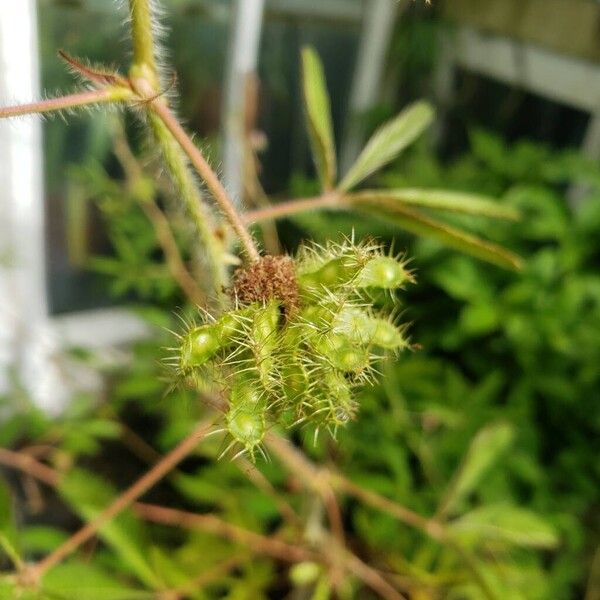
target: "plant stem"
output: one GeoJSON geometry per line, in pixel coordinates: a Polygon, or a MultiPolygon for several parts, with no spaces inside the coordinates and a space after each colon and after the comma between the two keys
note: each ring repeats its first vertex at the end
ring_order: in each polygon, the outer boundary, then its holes
{"type": "Polygon", "coordinates": [[[136,503],[135,512],[144,519],[156,523],[191,529],[199,529],[228,539],[233,542],[249,546],[255,552],[268,555],[274,558],[288,562],[298,562],[315,559],[316,555],[303,547],[294,545],[250,531],[224,521],[211,514],[202,515],[150,504],[136,503]]]}
{"type": "Polygon", "coordinates": [[[151,6],[149,0],[129,0],[130,13],[131,19],[131,35],[133,43],[133,61],[135,65],[141,66],[145,65],[148,71],[156,78],[157,76],[157,69],[155,57],[155,43],[153,33],[153,19],[151,6]]]}
{"type": "Polygon", "coordinates": [[[397,591],[379,572],[366,563],[353,553],[348,552],[344,559],[347,571],[355,575],[373,590],[386,600],[407,600],[406,596],[397,591]]]}
{"type": "Polygon", "coordinates": [[[322,209],[343,209],[348,207],[342,202],[343,198],[339,193],[332,192],[316,197],[290,200],[282,202],[266,207],[246,212],[243,216],[243,221],[247,224],[268,220],[276,219],[307,211],[322,209]]]}
{"type": "Polygon", "coordinates": [[[223,258],[224,250],[222,243],[215,235],[216,227],[209,209],[204,202],[179,146],[161,120],[150,112],[147,117],[155,139],[158,143],[170,176],[187,210],[191,217],[202,244],[206,251],[206,260],[211,276],[213,289],[219,291],[226,286],[227,276],[223,258]]]}
{"type": "Polygon", "coordinates": [[[30,456],[22,453],[9,450],[4,448],[0,448],[0,464],[4,464],[8,467],[15,469],[32,476],[52,487],[58,485],[60,477],[58,473],[54,470],[30,456]]]}
{"type": "Polygon", "coordinates": [[[144,176],[142,170],[126,140],[123,128],[120,124],[113,129],[113,141],[114,151],[125,173],[128,188],[138,201],[141,208],[152,225],[157,239],[163,251],[168,269],[189,301],[199,306],[207,307],[207,298],[187,269],[180,252],[170,226],[168,219],[156,203],[154,197],[143,197],[135,192],[144,176]]]}
{"type": "Polygon", "coordinates": [[[22,116],[30,114],[41,114],[76,108],[96,104],[102,104],[122,102],[133,98],[134,94],[131,89],[123,87],[114,86],[82,92],[74,94],[62,96],[41,101],[17,106],[4,107],[0,107],[0,118],[6,118],[22,116]]]}
{"type": "Polygon", "coordinates": [[[260,255],[251,236],[245,226],[227,192],[201,152],[196,146],[180,124],[170,109],[160,98],[150,103],[151,110],[156,114],[178,143],[188,157],[191,163],[206,184],[223,214],[233,229],[242,245],[247,258],[251,263],[260,260],[260,255]]]}
{"type": "MultiPolygon", "coordinates": [[[[161,150],[169,173],[194,223],[202,244],[207,252],[208,269],[211,275],[213,289],[218,293],[225,287],[227,277],[223,259],[223,246],[215,234],[216,229],[209,209],[204,202],[179,146],[163,123],[151,110],[146,110],[147,117],[154,137],[161,150]]],[[[132,85],[142,98],[154,98],[159,92],[160,83],[156,61],[156,41],[153,34],[153,18],[150,0],[129,0],[134,59],[130,72],[130,78],[132,85]]]]}
{"type": "Polygon", "coordinates": [[[82,544],[94,536],[100,527],[124,510],[159,481],[196,448],[198,444],[205,436],[213,423],[213,419],[207,419],[200,422],[196,428],[178,445],[108,506],[104,511],[74,534],[45,558],[30,568],[28,575],[32,581],[38,581],[46,571],[57,564],[73,552],[82,544]]]}

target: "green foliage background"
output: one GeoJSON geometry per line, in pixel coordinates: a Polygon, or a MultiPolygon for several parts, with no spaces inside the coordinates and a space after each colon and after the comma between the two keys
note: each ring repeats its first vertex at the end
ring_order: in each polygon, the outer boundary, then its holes
{"type": "MultiPolygon", "coordinates": [[[[337,441],[294,433],[295,441],[316,461],[335,466],[355,482],[423,514],[445,517],[457,544],[475,558],[477,570],[499,599],[576,599],[595,592],[590,574],[598,540],[600,348],[600,171],[572,152],[557,152],[527,141],[511,145],[486,132],[472,131],[470,152],[444,165],[423,145],[374,179],[380,189],[423,186],[470,191],[499,197],[502,205],[519,208],[525,216],[520,223],[497,223],[456,216],[449,219],[522,254],[526,261],[523,273],[506,272],[427,241],[402,236],[389,220],[346,214],[317,213],[295,217],[279,228],[284,244],[292,249],[303,236],[325,241],[335,232],[378,237],[411,255],[419,283],[404,296],[415,350],[386,365],[380,384],[361,393],[359,419],[340,432],[337,441]],[[564,201],[568,187],[576,183],[586,186],[585,200],[574,213],[564,201]]],[[[192,430],[207,409],[191,392],[172,388],[160,361],[178,326],[176,313],[191,313],[164,265],[158,244],[133,192],[92,161],[72,171],[70,184],[100,209],[115,255],[94,258],[88,265],[110,277],[115,297],[137,297],[135,311],[151,325],[154,334],[107,365],[82,350],[74,349],[72,359],[100,371],[107,381],[103,395],[80,395],[57,420],[44,414],[19,389],[1,401],[0,448],[51,447],[46,461],[67,476],[51,492],[7,471],[0,482],[0,565],[8,571],[13,563],[38,559],[55,549],[81,521],[93,518],[121,490],[192,430]]],[[[182,589],[226,559],[239,556],[238,566],[200,589],[186,591],[186,597],[244,599],[292,597],[318,599],[331,596],[330,582],[319,566],[287,564],[255,555],[247,548],[202,531],[186,531],[145,524],[129,512],[110,522],[99,532],[100,542],[48,572],[41,591],[21,591],[9,577],[0,577],[0,598],[127,600],[159,597],[164,590],[182,589]]],[[[476,600],[487,597],[454,545],[442,545],[386,515],[347,498],[342,505],[348,542],[364,560],[396,575],[414,599],[476,600]]],[[[218,459],[224,439],[214,435],[144,500],[201,513],[211,513],[250,530],[293,539],[294,529],[283,520],[272,497],[250,484],[240,464],[218,459]]],[[[305,535],[319,537],[320,512],[313,498],[275,460],[259,464],[260,470],[307,524],[305,535]]],[[[373,598],[357,579],[348,578],[341,594],[346,598],[373,598]]],[[[294,195],[313,193],[316,182],[297,176],[290,186],[294,195]]],[[[177,240],[187,258],[189,239],[183,226],[177,240]]],[[[154,190],[163,205],[170,206],[162,191],[154,190]]]]}

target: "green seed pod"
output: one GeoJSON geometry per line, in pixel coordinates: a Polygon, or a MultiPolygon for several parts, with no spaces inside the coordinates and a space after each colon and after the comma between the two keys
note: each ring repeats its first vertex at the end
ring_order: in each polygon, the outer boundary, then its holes
{"type": "Polygon", "coordinates": [[[233,343],[237,335],[240,333],[242,320],[248,317],[247,316],[248,310],[241,310],[239,311],[230,311],[224,314],[216,323],[221,340],[223,345],[227,345],[233,343]]]}
{"type": "Polygon", "coordinates": [[[318,337],[315,344],[315,349],[324,356],[326,360],[330,361],[333,366],[341,371],[346,373],[362,371],[368,367],[370,363],[370,359],[368,351],[364,348],[356,345],[347,335],[331,332],[318,337]]]}
{"type": "Polygon", "coordinates": [[[321,267],[314,271],[301,274],[298,279],[301,294],[303,293],[314,294],[324,287],[334,289],[351,281],[357,274],[360,270],[360,265],[348,257],[340,257],[329,260],[321,267]]]}
{"type": "Polygon", "coordinates": [[[313,405],[313,409],[314,413],[313,418],[317,423],[336,426],[342,425],[352,418],[355,412],[356,404],[353,399],[352,390],[351,386],[344,376],[339,373],[331,372],[326,375],[315,393],[315,401],[313,405]]]}
{"type": "Polygon", "coordinates": [[[217,324],[208,324],[193,328],[186,334],[182,338],[180,349],[180,358],[179,363],[180,369],[183,373],[187,373],[192,369],[203,365],[208,361],[215,356],[222,346],[220,330],[217,324]]]}
{"type": "Polygon", "coordinates": [[[334,328],[335,332],[347,335],[354,343],[364,345],[374,345],[385,349],[394,350],[406,347],[408,345],[401,332],[391,323],[387,320],[371,316],[362,309],[355,307],[347,307],[340,312],[335,321],[334,328]]]}
{"type": "Polygon", "coordinates": [[[266,403],[266,395],[259,381],[254,378],[241,376],[235,379],[231,387],[229,404],[230,408],[226,418],[227,430],[234,439],[245,447],[252,457],[255,448],[263,439],[266,429],[265,421],[266,403]]]}
{"type": "Polygon", "coordinates": [[[227,415],[227,430],[234,440],[242,444],[248,453],[253,456],[254,450],[262,441],[264,437],[266,429],[263,413],[255,410],[250,410],[243,408],[232,408],[227,415]]]}
{"type": "Polygon", "coordinates": [[[263,411],[264,407],[264,393],[262,393],[262,387],[259,381],[251,377],[237,377],[231,388],[230,399],[230,405],[232,409],[237,408],[241,408],[245,410],[263,411]]]}
{"type": "Polygon", "coordinates": [[[294,405],[299,403],[308,392],[309,388],[309,381],[307,371],[300,362],[292,358],[287,360],[282,372],[283,389],[286,398],[288,402],[294,405]]]}
{"type": "Polygon", "coordinates": [[[362,345],[368,345],[372,343],[373,333],[373,319],[364,309],[357,307],[349,306],[343,308],[336,317],[334,323],[334,332],[348,336],[354,343],[362,345]]]}
{"type": "Polygon", "coordinates": [[[294,585],[299,587],[309,585],[315,581],[316,581],[322,572],[322,568],[319,563],[306,561],[293,565],[290,569],[290,579],[294,585]]]}
{"type": "Polygon", "coordinates": [[[404,267],[402,263],[392,257],[382,256],[376,256],[368,261],[358,274],[354,282],[357,287],[362,288],[374,287],[388,289],[396,289],[405,283],[412,280],[412,276],[404,267]]]}
{"type": "Polygon", "coordinates": [[[255,313],[251,329],[252,345],[252,349],[261,381],[266,387],[270,384],[275,373],[275,359],[279,338],[278,331],[280,315],[279,303],[274,301],[269,303],[264,307],[258,308],[255,313]]]}
{"type": "Polygon", "coordinates": [[[398,328],[388,321],[378,318],[371,318],[372,326],[373,330],[372,341],[373,344],[382,348],[390,350],[396,350],[408,347],[408,342],[404,337],[402,333],[398,328]]]}

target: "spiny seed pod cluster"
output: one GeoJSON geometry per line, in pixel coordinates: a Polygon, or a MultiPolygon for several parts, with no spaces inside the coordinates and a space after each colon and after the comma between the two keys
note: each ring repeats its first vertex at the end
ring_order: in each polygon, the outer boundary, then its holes
{"type": "Polygon", "coordinates": [[[181,337],[176,360],[178,377],[203,389],[217,387],[228,396],[229,409],[225,417],[226,429],[232,437],[231,447],[238,445],[253,457],[270,425],[277,423],[290,426],[300,423],[313,424],[316,434],[323,426],[335,434],[335,430],[354,416],[357,410],[355,388],[373,380],[377,360],[387,351],[399,351],[407,346],[404,329],[394,324],[394,314],[383,314],[373,306],[374,292],[388,291],[393,299],[393,292],[413,279],[401,258],[385,255],[380,246],[372,243],[355,244],[349,240],[341,244],[331,244],[326,247],[312,245],[303,247],[296,258],[267,256],[235,273],[231,295],[233,308],[215,320],[203,314],[201,323],[192,325],[181,337]]]}

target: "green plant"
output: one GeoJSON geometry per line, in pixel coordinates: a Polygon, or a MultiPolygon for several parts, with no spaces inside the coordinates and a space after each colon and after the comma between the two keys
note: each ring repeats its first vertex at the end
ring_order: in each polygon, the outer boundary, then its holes
{"type": "MultiPolygon", "coordinates": [[[[61,55],[77,73],[91,83],[92,90],[22,107],[0,109],[1,117],[118,102],[134,110],[149,129],[196,234],[192,240],[179,229],[175,210],[163,212],[156,193],[161,181],[146,177],[118,131],[114,149],[123,167],[125,182],[112,185],[98,168],[91,196],[98,196],[116,242],[117,259],[95,265],[112,271],[121,290],[132,285],[166,304],[176,294],[171,277],[190,302],[184,315],[199,322],[181,333],[175,364],[177,375],[193,388],[175,388],[168,403],[158,401],[166,389],[154,360],[167,342],[162,334],[138,348],[135,363],[118,377],[110,403],[98,405],[83,397],[60,420],[52,421],[19,396],[3,440],[0,461],[51,487],[85,525],[69,537],[54,529],[14,529],[10,494],[3,494],[2,548],[13,564],[14,572],[1,578],[1,592],[10,597],[144,598],[206,598],[203,587],[216,581],[215,596],[224,588],[231,597],[258,597],[278,588],[273,561],[293,563],[292,586],[309,588],[316,599],[335,593],[348,598],[366,586],[384,598],[399,600],[402,590],[416,597],[437,590],[438,584],[381,573],[385,567],[403,574],[400,564],[367,565],[346,543],[339,497],[345,494],[392,517],[427,539],[460,573],[457,579],[445,575],[441,588],[457,596],[497,598],[496,586],[503,573],[484,559],[485,548],[466,544],[460,502],[511,438],[510,427],[500,426],[479,433],[438,514],[428,517],[355,483],[334,468],[315,464],[307,456],[323,454],[330,441],[308,444],[303,453],[276,432],[298,421],[334,430],[355,412],[357,383],[371,379],[374,354],[407,346],[404,331],[385,315],[394,312],[395,291],[411,277],[402,262],[371,241],[306,246],[296,258],[262,256],[245,224],[318,208],[368,211],[505,267],[518,267],[517,257],[498,246],[431,218],[425,211],[453,211],[514,220],[516,213],[479,196],[415,189],[386,192],[351,190],[394,159],[432,120],[432,109],[425,103],[414,104],[374,134],[350,171],[338,183],[335,154],[322,67],[312,50],[303,53],[306,112],[322,193],[319,197],[289,201],[240,216],[203,155],[172,114],[156,64],[151,5],[143,0],[130,0],[134,61],[127,77],[61,55]],[[154,465],[119,494],[94,475],[91,460],[118,436],[137,455],[154,465]],[[263,465],[267,478],[241,456],[234,464],[216,460],[222,450],[216,437],[206,438],[218,419],[251,457],[261,441],[306,491],[306,496],[286,487],[282,468],[263,465]],[[126,413],[132,406],[161,424],[154,442],[165,454],[161,456],[127,426],[126,413]],[[160,489],[176,507],[189,502],[197,510],[208,505],[218,516],[137,501],[166,476],[171,484],[160,489]],[[196,186],[187,161],[202,177],[230,231],[227,235],[196,186]],[[69,556],[98,534],[105,544],[90,563],[69,556]],[[131,264],[148,267],[148,278],[165,283],[149,287],[147,277],[131,278],[131,264]],[[201,469],[192,473],[180,463],[193,453],[202,459],[201,469]],[[176,541],[149,523],[176,526],[181,530],[176,541]],[[142,214],[157,238],[151,243],[147,227],[126,229],[142,214]],[[189,266],[200,246],[205,269],[192,273],[189,266]],[[472,455],[487,446],[489,459],[474,465],[472,455]],[[241,258],[229,255],[232,236],[240,243],[241,258]],[[270,560],[258,561],[238,549],[247,547],[270,560]],[[228,265],[241,259],[230,284],[228,265]],[[22,440],[37,441],[34,453],[22,440]]],[[[541,547],[555,545],[554,531],[528,512],[517,514],[541,547]]],[[[147,318],[163,326],[171,326],[172,306],[144,310],[147,318]]],[[[133,478],[113,468],[106,476],[121,487],[133,478]]],[[[500,543],[523,541],[510,526],[500,537],[500,543]]],[[[480,526],[477,539],[499,537],[480,526]]],[[[470,517],[485,524],[486,512],[470,517]]]]}
{"type": "MultiPolygon", "coordinates": [[[[484,424],[500,419],[512,423],[515,434],[510,454],[490,472],[485,485],[475,490],[479,503],[526,503],[532,510],[547,515],[561,534],[560,551],[546,561],[546,573],[530,583],[526,597],[578,598],[594,587],[594,557],[598,546],[597,485],[598,391],[600,387],[597,365],[600,349],[597,263],[600,252],[597,233],[600,220],[598,167],[572,150],[558,151],[529,140],[507,145],[499,136],[483,131],[472,131],[470,151],[444,164],[427,150],[419,150],[389,170],[378,181],[384,187],[439,185],[496,195],[505,206],[520,210],[523,220],[509,226],[497,224],[485,231],[499,243],[516,248],[527,259],[521,275],[516,279],[499,270],[489,271],[467,257],[451,256],[436,244],[421,239],[410,247],[418,268],[419,286],[407,290],[413,334],[425,349],[391,366],[370,405],[364,400],[362,416],[339,441],[343,449],[356,440],[370,439],[370,455],[360,441],[348,453],[348,465],[352,464],[356,478],[372,472],[372,488],[420,498],[425,508],[440,501],[437,492],[450,469],[462,459],[468,439],[484,424]],[[564,190],[577,184],[586,190],[576,211],[568,207],[564,190]],[[398,415],[399,428],[384,428],[378,415],[382,405],[398,415]],[[406,451],[383,461],[400,444],[406,451]],[[416,460],[418,468],[408,468],[416,460]]],[[[302,217],[296,222],[315,239],[323,239],[333,226],[316,216],[302,217]]],[[[384,238],[391,233],[371,220],[364,227],[384,238]]],[[[338,216],[335,227],[342,232],[349,232],[355,224],[338,216]]],[[[375,538],[373,544],[387,545],[389,538],[375,538]]],[[[514,558],[524,566],[526,557],[514,558]]]]}

